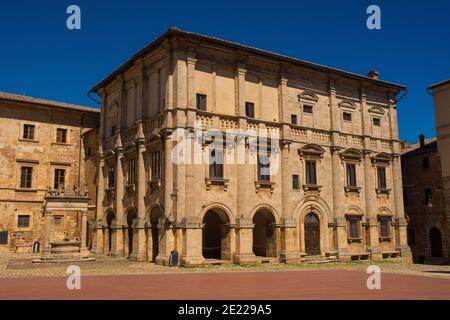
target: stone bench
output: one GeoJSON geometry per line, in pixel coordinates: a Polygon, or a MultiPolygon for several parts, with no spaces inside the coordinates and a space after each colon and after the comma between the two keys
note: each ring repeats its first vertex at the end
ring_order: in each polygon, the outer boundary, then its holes
{"type": "Polygon", "coordinates": [[[372,254],[367,252],[364,252],[360,253],[350,253],[349,255],[352,261],[353,260],[366,260],[370,259],[371,255],[372,254]]]}

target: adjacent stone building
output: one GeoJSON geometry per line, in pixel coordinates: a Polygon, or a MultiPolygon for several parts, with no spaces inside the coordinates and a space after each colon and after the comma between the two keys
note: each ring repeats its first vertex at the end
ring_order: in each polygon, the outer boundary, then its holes
{"type": "Polygon", "coordinates": [[[447,248],[446,229],[446,220],[441,163],[440,154],[436,138],[427,139],[421,134],[419,142],[410,145],[406,142],[402,143],[402,167],[405,211],[408,217],[408,242],[411,248],[413,256],[413,261],[419,263],[442,263],[449,260],[449,256],[447,248]]]}
{"type": "Polygon", "coordinates": [[[450,79],[431,86],[427,89],[432,93],[434,97],[435,120],[437,136],[437,143],[441,165],[441,171],[442,181],[443,203],[445,219],[445,224],[440,231],[447,246],[444,250],[444,257],[446,257],[448,263],[450,259],[450,177],[450,79]]]}
{"type": "MultiPolygon", "coordinates": [[[[6,93],[0,93],[0,209],[0,252],[31,252],[33,246],[37,241],[41,250],[44,245],[45,215],[46,197],[50,189],[53,194],[59,194],[59,191],[71,189],[73,194],[79,190],[90,195],[88,214],[91,223],[95,215],[96,170],[98,143],[99,109],[85,107],[6,93]]],[[[50,240],[60,240],[66,237],[73,239],[81,236],[81,214],[60,210],[48,217],[50,240]]],[[[87,239],[92,237],[87,233],[87,239]]]]}
{"type": "Polygon", "coordinates": [[[171,28],[90,90],[101,96],[98,196],[93,248],[95,253],[168,264],[171,251],[177,250],[182,265],[203,264],[210,261],[224,260],[242,264],[274,261],[297,262],[314,257],[349,259],[377,259],[399,257],[407,261],[412,257],[407,242],[397,121],[396,98],[405,88],[401,85],[379,80],[377,72],[372,72],[366,77],[222,40],[171,28]],[[183,148],[178,142],[184,137],[183,148]]]}

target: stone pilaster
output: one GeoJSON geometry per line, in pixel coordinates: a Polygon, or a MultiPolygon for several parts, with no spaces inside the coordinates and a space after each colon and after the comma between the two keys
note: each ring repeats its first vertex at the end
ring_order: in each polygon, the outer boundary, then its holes
{"type": "Polygon", "coordinates": [[[301,259],[300,254],[297,249],[297,238],[298,238],[296,233],[297,229],[297,225],[295,219],[289,218],[283,218],[280,225],[281,233],[281,242],[280,261],[286,263],[299,263],[301,259]]]}
{"type": "Polygon", "coordinates": [[[93,228],[93,240],[92,242],[93,244],[91,252],[95,254],[103,254],[105,249],[105,245],[106,247],[107,243],[103,241],[105,241],[103,227],[103,222],[100,220],[96,220],[98,221],[94,221],[93,228]]]}
{"type": "Polygon", "coordinates": [[[93,245],[92,252],[95,254],[100,254],[104,252],[104,246],[103,227],[104,209],[103,204],[104,196],[104,169],[104,161],[102,149],[101,144],[100,145],[98,155],[98,163],[97,187],[96,210],[96,222],[93,229],[93,245]]]}
{"type": "Polygon", "coordinates": [[[123,225],[122,220],[115,219],[112,221],[111,230],[111,250],[109,253],[109,255],[117,257],[122,257],[124,256],[123,237],[123,225]]]}
{"type": "Polygon", "coordinates": [[[397,235],[396,238],[397,239],[396,244],[397,250],[400,250],[403,261],[411,262],[412,258],[411,250],[407,243],[407,224],[404,213],[403,194],[402,178],[400,161],[400,156],[395,155],[392,161],[393,184],[394,204],[395,208],[396,228],[397,235]]]}
{"type": "Polygon", "coordinates": [[[188,217],[184,218],[181,224],[182,230],[182,251],[181,255],[180,260],[181,265],[185,266],[194,265],[201,265],[205,263],[205,260],[202,254],[202,236],[203,224],[199,218],[195,217],[188,217]]]}
{"type": "Polygon", "coordinates": [[[159,236],[160,234],[159,250],[158,255],[155,260],[155,264],[165,265],[169,265],[169,259],[171,251],[174,249],[174,227],[172,222],[165,217],[164,217],[159,220],[158,224],[159,236]]]}
{"type": "Polygon", "coordinates": [[[337,244],[337,249],[339,253],[343,253],[347,252],[348,248],[347,233],[347,226],[345,218],[344,206],[343,205],[345,202],[345,193],[344,188],[345,184],[343,172],[341,163],[341,159],[339,155],[339,148],[331,148],[332,156],[332,179],[333,201],[334,216],[336,220],[337,244]]]}
{"type": "Polygon", "coordinates": [[[233,261],[238,264],[256,264],[261,262],[255,255],[252,248],[253,242],[253,231],[254,225],[251,220],[240,218],[237,223],[235,228],[236,232],[236,251],[234,256],[233,261]]]}
{"type": "Polygon", "coordinates": [[[137,190],[136,196],[137,200],[137,213],[138,217],[137,222],[135,225],[133,239],[133,251],[129,259],[140,261],[146,260],[146,244],[145,225],[146,209],[145,205],[146,185],[145,163],[144,158],[146,149],[144,143],[145,138],[144,137],[142,125],[142,121],[138,121],[138,137],[136,142],[137,148],[137,170],[136,174],[137,190]]]}
{"type": "Polygon", "coordinates": [[[375,179],[374,172],[369,152],[365,152],[363,161],[364,171],[364,179],[365,201],[367,223],[368,223],[369,240],[367,244],[368,249],[372,256],[372,259],[376,260],[382,258],[381,251],[379,244],[379,231],[377,213],[377,203],[375,185],[375,179]]]}

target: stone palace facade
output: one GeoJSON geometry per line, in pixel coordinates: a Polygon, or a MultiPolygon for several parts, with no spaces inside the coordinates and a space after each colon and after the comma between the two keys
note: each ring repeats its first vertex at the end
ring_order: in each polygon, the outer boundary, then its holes
{"type": "MultiPolygon", "coordinates": [[[[0,182],[0,252],[30,253],[34,244],[39,243],[40,252],[48,242],[61,240],[65,238],[83,238],[87,246],[91,241],[92,222],[95,216],[96,176],[96,168],[98,144],[99,109],[0,92],[0,155],[1,159],[0,182]],[[74,196],[83,193],[91,196],[86,200],[89,205],[84,213],[68,211],[64,207],[52,213],[46,208],[49,189],[53,195],[62,195],[61,190],[68,187],[71,189],[74,196]]],[[[70,200],[65,197],[61,201],[65,203],[70,200]]]]}
{"type": "Polygon", "coordinates": [[[95,253],[168,264],[171,251],[177,250],[182,265],[195,265],[220,260],[243,264],[275,261],[297,262],[316,257],[345,260],[395,258],[412,259],[407,239],[402,186],[396,103],[398,95],[405,90],[403,86],[379,80],[377,71],[365,77],[221,40],[172,28],[140,51],[91,90],[101,97],[99,169],[96,220],[93,238],[93,249],[95,253]],[[202,158],[215,158],[213,162],[178,162],[174,159],[180,130],[187,132],[185,145],[199,151],[202,158]],[[212,148],[209,128],[221,133],[231,132],[219,148],[212,148]],[[244,152],[244,163],[232,162],[239,150],[244,152]],[[264,146],[270,146],[270,152],[261,152],[264,146]]]}

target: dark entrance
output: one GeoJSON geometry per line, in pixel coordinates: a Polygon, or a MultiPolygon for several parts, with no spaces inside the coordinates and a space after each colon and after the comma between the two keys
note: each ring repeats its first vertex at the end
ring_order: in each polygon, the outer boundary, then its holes
{"type": "Polygon", "coordinates": [[[320,222],[316,214],[310,212],[305,218],[304,224],[304,228],[305,250],[307,255],[321,255],[320,246],[320,222]]]}
{"type": "Polygon", "coordinates": [[[443,257],[443,252],[442,243],[441,232],[436,227],[432,227],[434,228],[431,228],[429,233],[431,249],[431,255],[432,257],[441,258],[443,257]]]}
{"type": "Polygon", "coordinates": [[[133,222],[137,217],[136,211],[132,210],[127,215],[128,234],[128,255],[131,255],[133,250],[133,236],[134,232],[133,227],[133,222]]]}
{"type": "Polygon", "coordinates": [[[108,233],[108,252],[110,252],[112,248],[112,222],[115,217],[113,212],[109,212],[106,217],[106,221],[108,233]]]}
{"type": "Polygon", "coordinates": [[[159,251],[159,238],[158,223],[160,218],[164,216],[160,208],[156,207],[154,208],[153,208],[150,214],[150,218],[151,230],[150,230],[152,238],[152,261],[156,261],[155,260],[158,255],[159,251]]]}
{"type": "Polygon", "coordinates": [[[256,213],[253,218],[254,227],[253,230],[253,252],[256,256],[265,257],[276,257],[277,253],[276,254],[275,225],[275,219],[273,215],[270,211],[266,210],[261,210],[256,213]]]}
{"type": "Polygon", "coordinates": [[[203,219],[204,226],[203,229],[203,248],[202,252],[205,259],[221,259],[222,247],[221,242],[221,226],[222,222],[220,217],[215,211],[209,210],[205,215],[203,219]]]}

